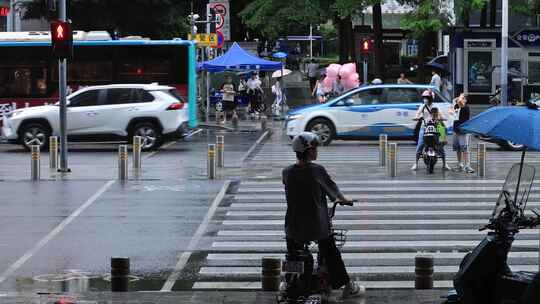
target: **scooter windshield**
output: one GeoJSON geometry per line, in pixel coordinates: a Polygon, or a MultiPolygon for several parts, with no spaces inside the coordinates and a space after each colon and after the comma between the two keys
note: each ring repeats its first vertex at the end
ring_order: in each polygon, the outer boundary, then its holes
{"type": "Polygon", "coordinates": [[[535,175],[535,168],[530,165],[524,164],[520,170],[520,163],[513,165],[508,173],[492,214],[492,219],[499,217],[506,206],[505,201],[507,196],[511,199],[517,209],[519,209],[520,214],[524,214],[530,191],[535,175]],[[507,195],[505,195],[506,191],[507,195]]]}

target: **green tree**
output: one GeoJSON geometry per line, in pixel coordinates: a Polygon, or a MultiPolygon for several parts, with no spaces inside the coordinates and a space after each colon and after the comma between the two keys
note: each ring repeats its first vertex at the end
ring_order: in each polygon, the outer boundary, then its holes
{"type": "MultiPolygon", "coordinates": [[[[67,0],[68,6],[67,10],[68,18],[72,20],[74,29],[87,31],[92,30],[106,30],[110,32],[117,30],[122,36],[133,35],[140,35],[156,39],[161,38],[186,37],[189,27],[187,17],[189,13],[190,1],[186,0],[117,0],[113,1],[103,0],[67,0]]],[[[35,0],[24,4],[27,10],[24,18],[38,18],[55,19],[57,15],[50,15],[47,8],[47,0],[35,0]]]]}

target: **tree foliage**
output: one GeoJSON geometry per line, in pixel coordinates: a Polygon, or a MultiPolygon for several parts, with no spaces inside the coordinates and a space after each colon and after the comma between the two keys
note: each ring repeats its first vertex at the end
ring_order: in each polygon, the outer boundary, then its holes
{"type": "MultiPolygon", "coordinates": [[[[186,17],[189,13],[190,1],[186,0],[117,0],[113,1],[103,0],[67,0],[68,6],[67,10],[68,18],[72,20],[74,29],[87,31],[92,30],[106,30],[110,32],[117,30],[123,35],[140,35],[155,38],[169,38],[185,36],[189,30],[188,21],[186,17]]],[[[26,9],[25,18],[40,18],[53,19],[58,17],[54,14],[49,14],[46,0],[35,0],[24,4],[26,9]]]]}

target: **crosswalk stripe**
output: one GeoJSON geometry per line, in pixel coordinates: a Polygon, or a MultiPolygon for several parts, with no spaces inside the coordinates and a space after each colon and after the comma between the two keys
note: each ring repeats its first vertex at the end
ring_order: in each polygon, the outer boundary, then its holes
{"type": "MultiPolygon", "coordinates": [[[[332,224],[339,225],[368,225],[372,224],[387,225],[429,225],[444,224],[448,225],[453,224],[486,224],[487,219],[441,219],[419,220],[383,220],[379,219],[375,220],[345,220],[335,219],[332,224]]],[[[256,220],[224,220],[222,225],[252,225],[256,226],[263,225],[275,225],[284,226],[284,220],[262,220],[258,219],[256,220]]]]}
{"type": "MultiPolygon", "coordinates": [[[[414,180],[415,179],[409,180],[336,180],[337,185],[359,185],[382,184],[394,185],[399,184],[463,184],[467,185],[474,184],[498,184],[502,185],[505,181],[501,179],[467,179],[443,179],[421,180],[422,179],[414,180]]],[[[271,185],[276,185],[283,186],[282,181],[258,181],[249,180],[245,181],[242,181],[241,185],[242,187],[246,186],[271,185]]]]}
{"type": "MultiPolygon", "coordinates": [[[[394,260],[398,259],[403,260],[413,260],[419,253],[427,254],[425,252],[360,252],[348,253],[347,252],[341,254],[344,260],[363,259],[394,260]]],[[[212,253],[207,256],[207,260],[260,260],[264,257],[275,257],[284,259],[284,253],[212,253]]],[[[458,259],[460,260],[468,253],[464,252],[428,252],[428,254],[433,256],[435,262],[440,259],[458,259]]],[[[509,257],[514,259],[523,258],[538,258],[539,254],[538,251],[530,251],[526,252],[510,252],[509,257]]]]}
{"type": "MultiPolygon", "coordinates": [[[[364,210],[360,211],[346,211],[335,211],[336,216],[374,216],[378,215],[383,216],[407,216],[416,215],[420,216],[425,215],[477,215],[488,216],[493,213],[489,210],[431,210],[427,211],[419,210],[410,211],[412,210],[374,211],[368,211],[364,210]]],[[[285,217],[285,211],[260,211],[228,211],[225,216],[236,217],[241,217],[245,216],[252,217],[285,217]]]]}
{"type": "MultiPolygon", "coordinates": [[[[352,206],[347,206],[348,210],[352,208],[387,207],[419,207],[423,208],[428,207],[444,208],[471,207],[481,207],[487,210],[492,210],[494,206],[494,201],[478,202],[455,202],[378,202],[374,203],[362,202],[356,203],[352,206]]],[[[234,209],[259,209],[263,210],[268,209],[285,209],[287,206],[285,202],[277,202],[273,203],[232,203],[229,208],[234,209]]],[[[527,207],[540,207],[540,202],[528,202],[527,207]]],[[[333,205],[329,204],[329,208],[333,205]]]]}
{"type": "MultiPolygon", "coordinates": [[[[351,266],[347,267],[347,272],[351,275],[387,274],[414,274],[415,270],[415,266],[351,266]]],[[[201,267],[199,273],[203,275],[218,275],[223,276],[254,275],[261,276],[261,267],[201,267]]],[[[446,266],[434,265],[434,273],[441,275],[454,274],[459,270],[459,266],[446,266]]],[[[538,271],[538,265],[512,265],[512,271],[538,271]]]]}
{"type": "MultiPolygon", "coordinates": [[[[430,198],[434,200],[439,199],[457,199],[455,198],[463,199],[486,198],[492,199],[494,200],[498,198],[499,194],[483,193],[443,193],[437,194],[430,198]]],[[[277,195],[268,194],[264,195],[239,194],[235,196],[235,201],[252,201],[275,200],[285,200],[285,194],[277,195]]],[[[355,195],[355,199],[369,199],[373,200],[378,199],[393,199],[404,198],[404,194],[361,194],[355,195]]],[[[407,193],[405,198],[412,199],[430,199],[429,195],[425,193],[407,193]]],[[[534,199],[540,199],[540,193],[531,193],[529,198],[534,199]]],[[[344,192],[345,195],[350,192],[344,192]]]]}
{"type": "MultiPolygon", "coordinates": [[[[428,229],[394,229],[390,230],[374,229],[367,229],[363,230],[347,230],[347,236],[390,235],[409,235],[413,236],[436,235],[440,236],[445,235],[484,235],[485,232],[474,229],[428,229]]],[[[219,236],[239,236],[237,237],[246,236],[285,236],[284,231],[280,230],[253,230],[221,230],[216,234],[219,236]]],[[[538,235],[538,231],[534,230],[521,230],[519,235],[538,235]]]]}
{"type": "MultiPolygon", "coordinates": [[[[472,247],[477,245],[478,241],[443,240],[421,241],[412,241],[409,240],[405,241],[347,241],[343,247],[348,248],[352,247],[369,248],[416,248],[435,247],[439,248],[472,247]]],[[[212,243],[212,248],[224,248],[228,247],[245,249],[250,248],[285,248],[285,241],[216,241],[212,243]]],[[[517,240],[513,242],[513,246],[526,246],[532,248],[538,248],[539,244],[539,240],[517,240]]]]}
{"type": "MultiPolygon", "coordinates": [[[[502,187],[493,187],[485,186],[469,187],[465,186],[461,187],[395,187],[345,187],[340,187],[341,192],[396,192],[405,191],[409,192],[416,191],[421,191],[425,193],[428,191],[433,193],[434,192],[460,192],[462,193],[467,191],[488,192],[500,192],[502,187]]],[[[284,187],[279,187],[277,188],[247,188],[239,189],[237,193],[239,194],[250,193],[284,193],[284,187]]],[[[531,187],[531,192],[540,191],[540,187],[531,187]]]]}
{"type": "MultiPolygon", "coordinates": [[[[200,282],[195,282],[192,288],[196,290],[213,290],[217,289],[226,290],[261,290],[261,282],[200,282]]],[[[407,289],[414,288],[414,281],[361,281],[360,283],[368,289],[407,289]]],[[[453,281],[440,281],[436,280],[438,281],[434,281],[434,288],[449,288],[453,287],[453,281]]]]}

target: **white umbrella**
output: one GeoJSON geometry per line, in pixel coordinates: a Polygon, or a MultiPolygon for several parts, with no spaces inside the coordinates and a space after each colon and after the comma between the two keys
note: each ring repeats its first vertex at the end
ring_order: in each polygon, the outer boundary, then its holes
{"type": "Polygon", "coordinates": [[[277,70],[272,73],[272,78],[277,78],[281,77],[286,76],[292,73],[292,71],[288,69],[283,69],[281,70],[277,70]]]}

